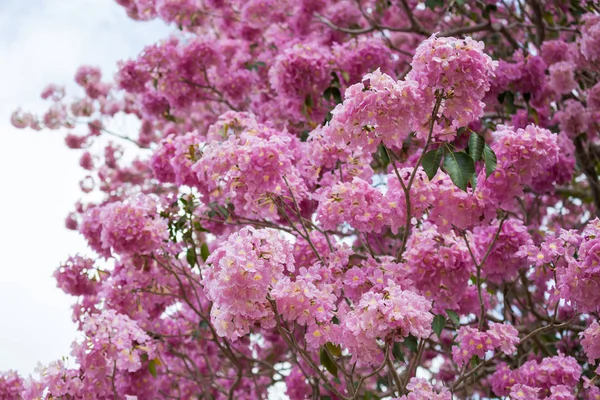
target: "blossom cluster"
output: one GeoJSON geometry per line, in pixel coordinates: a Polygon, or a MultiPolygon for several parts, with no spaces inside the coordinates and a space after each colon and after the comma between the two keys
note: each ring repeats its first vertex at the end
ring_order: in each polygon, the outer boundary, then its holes
{"type": "Polygon", "coordinates": [[[161,398],[264,399],[284,390],[289,398],[440,400],[501,397],[554,400],[600,398],[599,251],[598,133],[600,129],[599,10],[592,2],[486,2],[306,0],[116,0],[133,20],[161,19],[177,32],[143,49],[137,57],[119,63],[114,83],[95,66],[81,66],[75,73],[78,95],[52,83],[40,95],[50,106],[40,115],[17,109],[10,118],[14,127],[68,131],[64,143],[78,154],[82,196],[65,220],[66,227],[83,235],[91,251],[67,258],[54,273],[59,288],[73,297],[72,319],[84,338],[74,343],[70,357],[39,367],[38,376],[24,379],[14,372],[0,373],[0,399],[74,398],[83,399],[157,399],[161,398]],[[117,132],[121,117],[139,122],[135,129],[117,132]]]}
{"type": "Polygon", "coordinates": [[[460,366],[462,366],[469,362],[474,355],[482,359],[488,351],[492,351],[497,348],[504,353],[510,355],[516,351],[515,345],[519,343],[518,331],[511,325],[490,322],[490,327],[487,331],[483,332],[471,327],[461,327],[458,332],[457,340],[459,343],[459,347],[454,347],[452,355],[455,362],[460,366]]]}
{"type": "Polygon", "coordinates": [[[280,238],[276,232],[265,229],[258,230],[248,227],[234,233],[207,259],[207,263],[212,266],[207,272],[202,282],[205,289],[207,298],[214,304],[211,310],[211,318],[217,333],[232,340],[242,337],[249,333],[251,327],[258,322],[264,328],[273,327],[275,322],[273,311],[267,297],[273,284],[284,278],[284,271],[294,272],[294,262],[291,244],[280,238]]]}

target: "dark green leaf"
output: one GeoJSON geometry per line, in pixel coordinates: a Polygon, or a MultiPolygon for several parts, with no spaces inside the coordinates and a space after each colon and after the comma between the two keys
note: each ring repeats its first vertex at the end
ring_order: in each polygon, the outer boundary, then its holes
{"type": "Polygon", "coordinates": [[[152,375],[155,379],[157,375],[156,366],[159,365],[160,365],[160,361],[158,359],[154,359],[149,361],[148,368],[151,375],[152,375]]]}
{"type": "Polygon", "coordinates": [[[175,117],[168,111],[165,111],[163,115],[166,120],[173,122],[177,122],[175,117]]]}
{"type": "Polygon", "coordinates": [[[202,329],[206,329],[210,327],[209,323],[205,320],[203,320],[199,322],[199,327],[202,329]]]}
{"type": "Polygon", "coordinates": [[[328,87],[325,91],[323,96],[326,100],[331,101],[333,100],[336,104],[342,103],[342,99],[340,90],[336,87],[328,87]]]}
{"type": "Polygon", "coordinates": [[[444,1],[442,0],[426,0],[425,3],[426,7],[432,9],[432,10],[436,8],[434,7],[443,7],[444,3],[444,1]]]}
{"type": "Polygon", "coordinates": [[[446,309],[446,314],[447,312],[448,317],[456,327],[459,327],[460,325],[460,320],[459,316],[455,311],[448,309],[446,309]]]}
{"type": "Polygon", "coordinates": [[[498,102],[502,104],[503,103],[507,92],[503,92],[501,93],[497,96],[498,102]]]}
{"type": "Polygon", "coordinates": [[[433,330],[439,338],[444,327],[446,320],[446,318],[442,315],[435,315],[434,320],[433,318],[432,328],[433,330]]]}
{"type": "Polygon", "coordinates": [[[400,343],[396,342],[393,347],[392,349],[392,353],[394,356],[396,360],[403,362],[405,362],[405,360],[404,355],[400,347],[400,343]]]}
{"type": "Polygon", "coordinates": [[[473,132],[470,136],[469,141],[469,154],[475,162],[481,159],[483,152],[485,144],[485,139],[477,133],[473,132]]]}
{"type": "Polygon", "coordinates": [[[427,152],[423,157],[422,162],[422,166],[428,176],[429,180],[433,179],[437,173],[441,161],[444,155],[444,149],[441,147],[437,149],[427,152]]]}
{"type": "Polygon", "coordinates": [[[511,92],[505,92],[505,103],[507,108],[507,112],[513,115],[516,111],[516,107],[514,103],[514,94],[511,92]]]}
{"type": "Polygon", "coordinates": [[[321,363],[332,375],[337,377],[338,371],[337,365],[336,365],[330,357],[325,348],[322,348],[320,354],[320,359],[321,363]]]}
{"type": "Polygon", "coordinates": [[[466,152],[452,152],[447,154],[444,159],[444,168],[456,186],[465,191],[466,191],[467,186],[475,172],[475,169],[473,160],[466,152]]]}
{"type": "Polygon", "coordinates": [[[329,342],[328,341],[325,345],[331,354],[336,357],[341,357],[342,353],[341,348],[339,345],[334,345],[333,343],[329,342]]]}
{"type": "Polygon", "coordinates": [[[484,148],[483,155],[486,171],[486,177],[488,177],[495,171],[497,164],[497,158],[493,150],[486,144],[484,148]]]}
{"type": "Polygon", "coordinates": [[[311,94],[307,94],[305,98],[305,100],[304,104],[308,107],[312,108],[314,106],[314,102],[312,97],[311,94]]]}
{"type": "Polygon", "coordinates": [[[184,215],[179,218],[175,224],[175,229],[180,230],[184,227],[187,222],[187,216],[184,215]]]}
{"type": "Polygon", "coordinates": [[[261,67],[265,67],[266,65],[266,63],[261,61],[255,61],[255,62],[248,64],[247,67],[250,70],[256,70],[261,67]]]}
{"type": "Polygon", "coordinates": [[[203,243],[201,246],[200,250],[201,254],[201,258],[202,258],[204,262],[206,262],[210,254],[208,247],[206,243],[203,243]]]}
{"type": "Polygon", "coordinates": [[[473,174],[470,181],[471,187],[474,191],[477,187],[477,175],[475,174],[473,174]]]}
{"type": "Polygon", "coordinates": [[[528,107],[528,111],[529,115],[533,120],[536,125],[539,125],[539,115],[536,109],[532,107],[528,107]]]}
{"type": "Polygon", "coordinates": [[[193,267],[196,265],[196,256],[195,249],[191,248],[189,248],[186,253],[186,258],[190,266],[193,267]]]}
{"type": "Polygon", "coordinates": [[[408,348],[413,352],[415,352],[417,351],[418,343],[417,339],[413,335],[409,335],[404,341],[404,345],[408,348]]]}

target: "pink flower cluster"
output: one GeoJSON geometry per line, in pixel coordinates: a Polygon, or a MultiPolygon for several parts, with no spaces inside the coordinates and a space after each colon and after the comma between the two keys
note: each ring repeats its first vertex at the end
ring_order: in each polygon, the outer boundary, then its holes
{"type": "Polygon", "coordinates": [[[450,392],[447,388],[442,388],[441,392],[434,391],[434,389],[430,383],[424,379],[420,378],[411,378],[409,382],[406,387],[411,393],[410,393],[399,398],[395,398],[392,400],[451,400],[452,396],[450,392]]]}
{"type": "MultiPolygon", "coordinates": [[[[333,69],[331,54],[327,49],[317,43],[309,44],[295,44],[283,51],[275,58],[274,63],[269,72],[269,78],[272,88],[280,94],[284,102],[289,102],[295,110],[301,109],[307,98],[312,98],[308,103],[315,105],[321,98],[324,91],[328,86],[331,80],[331,73],[333,69]]],[[[310,114],[313,110],[306,110],[310,114]]]]}
{"type": "MultiPolygon", "coordinates": [[[[566,392],[572,394],[581,376],[582,369],[575,358],[558,354],[558,356],[544,358],[540,362],[533,360],[527,361],[515,370],[510,370],[507,365],[502,365],[490,376],[490,383],[494,392],[498,396],[514,395],[521,396],[515,398],[531,400],[539,399],[558,400],[562,398],[557,395],[566,392]]],[[[567,397],[567,399],[574,399],[574,397],[567,397]]]]}
{"type": "Polygon", "coordinates": [[[435,308],[438,312],[446,309],[459,310],[461,302],[466,295],[469,279],[475,267],[464,241],[452,232],[442,234],[438,231],[437,226],[426,222],[420,227],[414,230],[407,243],[407,249],[404,256],[407,277],[412,280],[421,293],[427,298],[435,301],[435,308]]]}
{"type": "Polygon", "coordinates": [[[385,340],[390,339],[397,340],[406,337],[410,334],[418,338],[428,338],[432,331],[431,326],[434,315],[430,313],[431,307],[431,302],[414,292],[403,289],[390,280],[382,291],[371,291],[364,293],[354,308],[346,314],[341,316],[340,320],[342,335],[335,340],[344,345],[350,350],[354,359],[366,363],[375,363],[382,354],[377,345],[377,339],[385,340]]]}
{"type": "Polygon", "coordinates": [[[184,185],[196,187],[200,186],[197,180],[196,175],[192,172],[191,168],[202,155],[201,145],[204,140],[196,132],[191,132],[187,134],[179,136],[171,135],[161,141],[161,146],[157,149],[153,155],[151,163],[153,172],[155,176],[159,181],[167,183],[174,183],[178,185],[184,185]]]}
{"type": "Polygon", "coordinates": [[[4,372],[0,372],[0,399],[4,400],[17,399],[19,398],[24,389],[24,383],[22,378],[14,371],[8,371],[4,372]]]}
{"type": "Polygon", "coordinates": [[[553,167],[558,161],[559,148],[556,134],[552,133],[548,130],[530,124],[524,129],[516,129],[503,125],[498,125],[495,134],[496,140],[491,147],[497,155],[497,169],[486,179],[484,170],[480,172],[478,178],[479,184],[476,190],[481,191],[488,204],[510,208],[514,201],[514,197],[521,194],[524,186],[530,184],[543,170],[553,167]]]}
{"type": "MultiPolygon", "coordinates": [[[[393,232],[398,232],[398,229],[405,226],[406,220],[406,195],[400,181],[395,173],[386,175],[387,185],[387,189],[385,196],[389,217],[389,224],[393,232]]],[[[420,218],[434,202],[436,198],[432,187],[423,168],[419,167],[416,172],[410,190],[409,194],[411,205],[411,217],[420,218]]],[[[407,187],[414,168],[401,168],[398,172],[404,184],[404,187],[407,187]]]]}
{"type": "Polygon", "coordinates": [[[77,255],[68,258],[55,272],[54,276],[57,281],[57,286],[66,293],[74,296],[89,295],[96,294],[98,287],[96,279],[89,275],[94,269],[95,260],[85,257],[77,255]]]}
{"type": "Polygon", "coordinates": [[[393,76],[394,54],[387,45],[381,40],[377,38],[372,38],[368,39],[363,36],[351,41],[346,42],[340,45],[334,43],[333,52],[336,57],[339,68],[347,73],[345,80],[348,84],[359,82],[364,75],[379,69],[384,73],[393,76]]]}
{"type": "Polygon", "coordinates": [[[483,51],[485,45],[468,37],[462,40],[450,37],[437,37],[433,35],[418,46],[411,64],[412,68],[407,77],[408,80],[414,80],[427,95],[432,96],[436,90],[443,90],[446,99],[443,104],[442,114],[452,122],[450,131],[466,125],[482,116],[485,104],[481,101],[490,87],[490,80],[498,63],[483,51]]]}
{"type": "Polygon", "coordinates": [[[256,230],[250,227],[245,227],[230,235],[226,241],[210,255],[206,263],[212,267],[207,270],[202,283],[208,299],[213,302],[211,318],[217,333],[221,336],[234,340],[246,335],[256,323],[265,329],[275,326],[274,315],[267,298],[272,286],[284,277],[284,271],[294,272],[293,245],[280,237],[276,231],[265,229],[256,230]]]}
{"type": "Polygon", "coordinates": [[[580,333],[581,338],[581,343],[590,363],[594,363],[596,359],[600,359],[600,326],[597,321],[593,321],[591,325],[583,332],[580,333]]]}
{"type": "Polygon", "coordinates": [[[228,202],[234,205],[236,211],[240,216],[251,217],[277,218],[278,212],[273,197],[282,196],[291,199],[290,190],[293,191],[296,201],[300,202],[307,196],[306,187],[294,163],[294,150],[298,140],[285,132],[277,132],[262,125],[260,131],[248,130],[238,135],[230,135],[226,140],[212,142],[206,145],[200,158],[192,167],[202,191],[208,196],[207,202],[216,201],[221,204],[228,202]]]}
{"type": "Polygon", "coordinates": [[[85,344],[86,358],[96,363],[100,360],[104,360],[108,369],[112,370],[114,364],[116,369],[123,371],[134,372],[142,368],[142,359],[151,360],[155,358],[157,349],[151,338],[135,322],[125,315],[118,314],[113,310],[105,310],[99,314],[90,316],[83,324],[83,331],[86,335],[85,344]]]}
{"type": "Polygon", "coordinates": [[[359,178],[355,177],[353,182],[339,183],[326,190],[319,195],[321,197],[317,211],[317,217],[319,221],[325,229],[336,230],[337,226],[344,222],[349,223],[352,227],[361,232],[381,232],[384,226],[389,223],[389,211],[382,192],[367,182],[359,178]]]}
{"type": "Polygon", "coordinates": [[[406,288],[413,288],[412,282],[406,273],[407,265],[395,262],[394,257],[384,256],[377,259],[370,257],[358,266],[354,266],[345,272],[341,281],[344,290],[344,294],[354,302],[359,302],[363,294],[370,291],[381,292],[390,280],[395,282],[406,288]]]}
{"type": "Polygon", "coordinates": [[[576,234],[564,235],[571,239],[568,243],[572,245],[563,253],[566,263],[560,264],[564,267],[557,268],[557,286],[560,291],[561,297],[572,302],[580,312],[593,312],[599,310],[600,302],[600,294],[598,290],[600,286],[600,220],[597,218],[590,221],[580,236],[576,234]]]}
{"type": "Polygon", "coordinates": [[[549,69],[550,73],[549,82],[549,86],[559,94],[568,94],[577,87],[574,74],[576,66],[573,62],[567,61],[563,61],[551,65],[549,69]]]}
{"type": "Polygon", "coordinates": [[[565,133],[568,137],[573,139],[582,134],[587,133],[590,121],[590,116],[587,110],[580,102],[571,99],[564,101],[564,108],[555,114],[555,119],[558,121],[561,132],[565,133]]]}
{"type": "Polygon", "coordinates": [[[471,327],[465,326],[461,327],[458,332],[457,341],[460,347],[453,347],[452,352],[453,360],[461,367],[469,362],[474,355],[483,360],[488,351],[492,351],[498,348],[505,354],[510,355],[516,351],[516,346],[519,342],[518,331],[511,325],[490,322],[490,327],[487,331],[483,332],[471,327]]]}
{"type": "Polygon", "coordinates": [[[580,46],[581,52],[586,59],[591,62],[599,61],[600,57],[600,15],[590,13],[584,16],[584,23],[582,26],[582,35],[580,41],[580,46]]]}
{"type": "Polygon", "coordinates": [[[429,220],[437,226],[440,233],[448,232],[454,226],[460,229],[467,229],[477,225],[484,219],[485,204],[482,192],[470,190],[464,191],[456,186],[447,175],[438,173],[429,185],[430,194],[432,207],[429,211],[429,220]]]}
{"type": "Polygon", "coordinates": [[[491,282],[498,284],[504,281],[509,281],[516,278],[521,268],[525,267],[524,256],[517,254],[521,246],[525,246],[534,245],[526,226],[520,220],[514,219],[507,219],[503,224],[498,235],[499,222],[496,221],[488,226],[480,226],[475,228],[473,232],[475,247],[480,262],[485,255],[492,244],[494,243],[489,254],[482,267],[483,274],[491,282]]]}
{"type": "Polygon", "coordinates": [[[79,230],[88,241],[90,247],[103,255],[107,255],[113,252],[120,255],[141,254],[149,254],[161,247],[168,238],[167,221],[158,214],[158,205],[156,200],[148,195],[140,195],[125,202],[116,202],[100,207],[91,208],[85,215],[79,230]]]}
{"type": "Polygon", "coordinates": [[[361,82],[350,86],[345,93],[345,100],[332,111],[333,117],[331,121],[332,131],[332,139],[341,147],[360,148],[364,151],[372,153],[376,150],[378,145],[382,143],[389,147],[402,147],[403,142],[411,132],[419,128],[426,120],[431,107],[427,106],[418,87],[411,81],[396,82],[393,78],[383,73],[379,69],[374,72],[364,76],[361,82]]]}
{"type": "Polygon", "coordinates": [[[312,350],[316,349],[327,341],[326,333],[330,329],[329,325],[336,309],[337,297],[334,293],[334,286],[324,281],[318,273],[320,269],[316,266],[308,270],[304,267],[300,269],[294,281],[286,276],[277,281],[271,291],[271,297],[276,300],[278,310],[285,321],[307,326],[308,331],[306,341],[308,348],[312,350]]]}

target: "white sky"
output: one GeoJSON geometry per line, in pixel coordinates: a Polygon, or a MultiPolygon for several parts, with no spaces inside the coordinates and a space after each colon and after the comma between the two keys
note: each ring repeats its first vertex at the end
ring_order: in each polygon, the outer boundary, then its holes
{"type": "Polygon", "coordinates": [[[32,373],[39,361],[45,364],[69,354],[71,343],[77,334],[71,319],[71,307],[73,299],[58,289],[52,275],[57,266],[70,254],[85,251],[85,244],[78,234],[64,229],[64,219],[80,195],[78,183],[83,174],[78,165],[79,153],[66,148],[63,140],[65,132],[16,130],[9,123],[10,114],[16,107],[38,112],[44,111],[46,103],[38,96],[47,83],[67,84],[67,92],[74,87],[73,78],[76,68],[82,64],[101,66],[105,76],[113,76],[117,60],[135,57],[144,46],[168,35],[168,29],[159,22],[137,22],[130,20],[113,0],[0,0],[0,370],[15,369],[24,375],[32,373]]]}

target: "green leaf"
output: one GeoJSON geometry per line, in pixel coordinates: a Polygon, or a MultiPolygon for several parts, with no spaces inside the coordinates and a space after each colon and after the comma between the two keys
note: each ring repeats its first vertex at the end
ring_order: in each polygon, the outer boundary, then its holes
{"type": "Polygon", "coordinates": [[[416,352],[417,351],[418,343],[417,338],[412,335],[410,335],[404,339],[404,345],[412,351],[412,352],[416,352]]]}
{"type": "Polygon", "coordinates": [[[528,107],[528,113],[529,115],[533,120],[536,125],[539,125],[539,115],[536,109],[532,107],[528,107]]]}
{"type": "Polygon", "coordinates": [[[423,157],[422,162],[422,166],[428,176],[429,180],[433,179],[437,173],[441,161],[444,155],[444,151],[443,147],[438,148],[438,149],[427,152],[423,157]]]}
{"type": "Polygon", "coordinates": [[[470,136],[469,141],[469,154],[473,160],[473,161],[477,161],[481,159],[485,145],[485,139],[477,133],[473,132],[470,136]]]}
{"type": "Polygon", "coordinates": [[[403,352],[402,352],[400,347],[400,343],[397,342],[393,344],[392,353],[397,360],[403,362],[405,362],[405,360],[403,352]]]}
{"type": "Polygon", "coordinates": [[[454,311],[449,309],[446,309],[446,314],[447,312],[448,317],[455,326],[458,327],[460,326],[460,318],[458,314],[454,311]]]}
{"type": "Polygon", "coordinates": [[[323,96],[326,100],[330,101],[332,100],[337,104],[342,103],[342,98],[341,93],[339,88],[330,86],[326,89],[323,96]]]}
{"type": "Polygon", "coordinates": [[[444,3],[443,0],[426,0],[425,3],[426,7],[431,9],[432,10],[436,7],[443,7],[444,3]]]}
{"type": "Polygon", "coordinates": [[[477,178],[476,174],[473,174],[470,181],[471,187],[474,191],[477,187],[477,178]]]}
{"type": "Polygon", "coordinates": [[[444,168],[456,186],[465,191],[466,191],[467,186],[475,172],[475,169],[473,160],[466,152],[452,152],[447,154],[444,159],[444,168]]]}
{"type": "Polygon", "coordinates": [[[314,107],[314,102],[312,97],[311,94],[307,94],[305,98],[305,102],[304,103],[306,106],[311,108],[314,107]]]}
{"type": "Polygon", "coordinates": [[[150,360],[148,364],[148,368],[151,375],[152,375],[155,379],[157,375],[156,366],[159,365],[160,365],[160,361],[157,359],[152,359],[154,360],[150,360]]]}
{"type": "Polygon", "coordinates": [[[199,328],[204,329],[206,329],[210,327],[209,323],[205,320],[201,320],[199,323],[199,328]]]}
{"type": "Polygon", "coordinates": [[[266,65],[266,63],[261,61],[256,61],[254,62],[247,62],[245,65],[246,69],[251,70],[258,70],[259,67],[265,67],[266,65]]]}
{"type": "Polygon", "coordinates": [[[338,371],[337,365],[336,365],[330,357],[325,348],[322,348],[320,354],[320,359],[321,363],[332,375],[337,377],[338,371]]]}
{"type": "Polygon", "coordinates": [[[516,111],[516,107],[514,101],[515,100],[514,95],[512,92],[505,92],[505,101],[507,108],[507,112],[510,114],[514,114],[516,111]]]}
{"type": "Polygon", "coordinates": [[[341,74],[344,80],[347,82],[350,80],[350,76],[348,72],[346,71],[341,71],[341,74]]]}
{"type": "Polygon", "coordinates": [[[189,248],[186,253],[186,258],[190,266],[193,267],[196,265],[196,260],[197,262],[195,250],[194,248],[189,248]]]}
{"type": "Polygon", "coordinates": [[[490,176],[495,170],[497,166],[497,158],[493,150],[486,144],[484,148],[483,155],[486,171],[486,178],[490,176]]]}
{"type": "Polygon", "coordinates": [[[201,254],[201,258],[202,258],[204,262],[206,262],[210,254],[208,247],[206,243],[203,243],[201,246],[200,250],[201,254]]]}
{"type": "Polygon", "coordinates": [[[332,344],[334,343],[328,342],[325,345],[329,351],[333,356],[340,357],[342,356],[342,353],[341,346],[337,345],[332,344]]]}
{"type": "Polygon", "coordinates": [[[312,97],[311,94],[307,94],[305,98],[305,100],[302,107],[302,112],[305,117],[309,118],[312,113],[312,112],[314,106],[314,102],[312,97]]]}
{"type": "Polygon", "coordinates": [[[435,315],[434,320],[433,318],[432,328],[433,330],[439,338],[444,327],[446,320],[446,318],[442,315],[435,315]]]}

